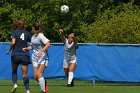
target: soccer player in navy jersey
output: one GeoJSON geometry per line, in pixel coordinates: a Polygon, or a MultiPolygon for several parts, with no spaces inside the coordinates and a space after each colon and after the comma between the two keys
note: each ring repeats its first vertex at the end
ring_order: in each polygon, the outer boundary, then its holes
{"type": "Polygon", "coordinates": [[[77,61],[76,53],[76,49],[78,46],[77,41],[74,35],[74,33],[70,33],[67,38],[64,33],[64,29],[59,29],[60,33],[61,31],[63,42],[64,40],[64,57],[63,66],[65,74],[68,80],[67,88],[68,87],[73,87],[74,85],[74,73],[73,73],[76,67],[77,61]]]}
{"type": "Polygon", "coordinates": [[[31,39],[31,46],[30,46],[23,48],[24,51],[28,50],[33,49],[32,59],[32,63],[34,68],[34,76],[35,78],[38,82],[40,86],[41,92],[42,93],[47,93],[48,91],[48,87],[46,82],[42,74],[43,74],[43,73],[45,69],[48,65],[48,56],[47,51],[50,46],[50,40],[45,37],[44,35],[44,31],[42,25],[38,24],[40,23],[37,23],[33,24],[32,30],[34,33],[34,34],[31,39]]]}
{"type": "Polygon", "coordinates": [[[12,51],[11,55],[12,69],[12,79],[14,87],[13,88],[11,91],[13,93],[15,93],[18,86],[17,85],[17,70],[19,65],[21,66],[22,72],[22,76],[24,84],[26,91],[26,93],[30,93],[29,88],[29,79],[27,75],[28,71],[28,66],[31,62],[30,63],[30,58],[29,51],[24,51],[22,50],[23,48],[28,46],[28,42],[30,42],[31,38],[30,34],[25,30],[25,21],[21,20],[17,20],[19,21],[15,21],[13,24],[13,26],[14,26],[16,30],[12,32],[12,37],[11,35],[12,40],[11,43],[10,48],[7,52],[7,54],[11,53],[9,52],[12,51]]]}

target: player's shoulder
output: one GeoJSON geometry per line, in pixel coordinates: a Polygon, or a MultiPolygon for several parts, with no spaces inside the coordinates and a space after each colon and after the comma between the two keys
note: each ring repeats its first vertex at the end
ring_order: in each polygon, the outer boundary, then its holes
{"type": "Polygon", "coordinates": [[[30,33],[28,31],[24,30],[15,30],[11,33],[30,33]]]}
{"type": "Polygon", "coordinates": [[[14,30],[12,33],[12,36],[15,36],[19,34],[19,31],[18,30],[14,30]]]}
{"type": "Polygon", "coordinates": [[[17,33],[17,30],[15,30],[11,33],[17,33]]]}
{"type": "Polygon", "coordinates": [[[38,36],[41,37],[45,35],[43,33],[39,33],[38,36]]]}
{"type": "Polygon", "coordinates": [[[38,36],[39,39],[46,38],[43,33],[39,33],[38,36]]]}
{"type": "Polygon", "coordinates": [[[38,39],[39,39],[45,42],[48,41],[46,42],[50,41],[43,33],[39,33],[38,35],[38,39]]]}
{"type": "Polygon", "coordinates": [[[64,43],[68,43],[68,39],[66,37],[64,40],[64,43]]]}
{"type": "Polygon", "coordinates": [[[28,34],[30,34],[28,31],[24,30],[21,32],[28,34]]]}

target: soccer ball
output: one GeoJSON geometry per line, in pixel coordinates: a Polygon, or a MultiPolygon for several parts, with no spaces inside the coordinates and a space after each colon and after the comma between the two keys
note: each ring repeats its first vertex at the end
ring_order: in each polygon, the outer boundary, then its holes
{"type": "Polygon", "coordinates": [[[69,7],[66,5],[62,5],[61,7],[61,11],[62,13],[66,13],[69,12],[69,7]]]}

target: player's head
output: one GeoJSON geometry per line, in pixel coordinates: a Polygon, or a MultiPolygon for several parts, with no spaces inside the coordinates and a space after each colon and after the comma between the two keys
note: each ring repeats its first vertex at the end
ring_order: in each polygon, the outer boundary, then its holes
{"type": "Polygon", "coordinates": [[[19,30],[23,30],[25,27],[25,21],[23,20],[16,20],[18,21],[14,21],[13,24],[14,28],[19,30]]]}
{"type": "Polygon", "coordinates": [[[74,33],[70,33],[68,36],[68,42],[71,43],[73,42],[74,38],[74,33]]]}
{"type": "Polygon", "coordinates": [[[32,27],[32,31],[37,34],[38,33],[43,33],[44,34],[43,26],[39,23],[33,23],[32,27]]]}

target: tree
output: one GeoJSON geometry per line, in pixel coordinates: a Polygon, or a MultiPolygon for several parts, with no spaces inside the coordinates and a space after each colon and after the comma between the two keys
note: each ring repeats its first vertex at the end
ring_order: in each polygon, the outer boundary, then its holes
{"type": "MultiPolygon", "coordinates": [[[[36,0],[38,1],[32,0],[13,0],[15,1],[7,0],[1,0],[0,3],[0,27],[1,35],[0,40],[1,42],[5,42],[10,41],[10,37],[11,33],[14,29],[12,27],[12,23],[14,20],[23,19],[27,21],[26,27],[30,32],[31,28],[31,26],[33,22],[39,22],[44,25],[47,35],[46,35],[51,41],[52,42],[61,42],[60,34],[57,30],[61,27],[64,27],[67,35],[70,32],[74,32],[77,36],[78,41],[81,42],[91,42],[91,41],[93,37],[94,36],[86,34],[89,32],[82,30],[87,28],[80,28],[85,26],[82,25],[86,25],[88,26],[99,23],[97,21],[101,22],[99,19],[106,21],[106,22],[110,20],[113,16],[117,16],[122,10],[117,7],[124,3],[128,3],[128,0],[36,0]],[[60,10],[61,5],[65,5],[64,4],[69,6],[70,10],[68,13],[64,14],[61,13],[60,10]],[[105,17],[103,17],[99,16],[101,15],[105,17]],[[103,18],[105,18],[106,19],[101,19],[103,18]],[[111,12],[111,13],[108,12],[112,11],[111,12]],[[88,41],[86,40],[89,39],[88,41]]],[[[137,5],[138,7],[139,3],[139,0],[132,0],[134,1],[132,6],[137,5]]],[[[134,12],[135,10],[137,8],[134,8],[134,12]]]]}
{"type": "Polygon", "coordinates": [[[50,42],[61,42],[61,39],[58,30],[60,27],[64,27],[66,31],[67,34],[72,31],[78,34],[82,35],[82,34],[79,29],[79,27],[80,25],[85,23],[90,24],[95,21],[96,20],[94,20],[97,13],[97,1],[95,0],[72,0],[43,0],[33,1],[29,0],[17,1],[6,0],[2,0],[0,3],[1,3],[0,13],[1,13],[0,17],[0,21],[1,25],[0,29],[2,32],[2,36],[0,39],[2,41],[9,41],[10,37],[9,39],[10,36],[6,34],[7,32],[11,33],[13,30],[11,25],[13,20],[24,19],[27,21],[27,26],[30,27],[33,22],[39,22],[44,25],[47,33],[47,37],[52,41],[50,42]],[[60,11],[60,8],[64,3],[70,7],[70,11],[66,14],[62,14],[60,11]]]}
{"type": "Polygon", "coordinates": [[[99,14],[101,15],[97,17],[96,22],[90,25],[84,25],[81,27],[81,31],[82,30],[89,32],[85,34],[87,34],[87,37],[91,37],[91,34],[93,38],[86,38],[86,42],[104,43],[125,43],[136,44],[140,43],[140,11],[138,7],[133,5],[132,3],[127,3],[129,4],[121,4],[120,6],[116,7],[113,9],[109,9],[104,12],[105,13],[99,14]]]}

